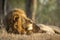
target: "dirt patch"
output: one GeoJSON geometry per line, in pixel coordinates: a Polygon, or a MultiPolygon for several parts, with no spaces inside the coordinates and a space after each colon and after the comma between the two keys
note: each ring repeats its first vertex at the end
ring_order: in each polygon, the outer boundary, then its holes
{"type": "Polygon", "coordinates": [[[24,35],[26,34],[23,35],[19,34],[15,34],[11,33],[11,34],[6,32],[4,29],[0,29],[0,40],[60,40],[60,35],[58,34],[53,34],[53,35],[45,33],[34,33],[30,35],[24,35]]]}

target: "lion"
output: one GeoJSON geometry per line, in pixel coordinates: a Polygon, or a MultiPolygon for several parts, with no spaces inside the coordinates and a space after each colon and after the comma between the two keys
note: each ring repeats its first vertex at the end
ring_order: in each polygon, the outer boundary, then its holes
{"type": "Polygon", "coordinates": [[[31,20],[26,16],[25,12],[21,9],[14,9],[12,10],[7,14],[5,20],[6,18],[6,23],[7,27],[6,28],[7,32],[12,33],[25,34],[29,33],[30,32],[31,33],[33,29],[33,27],[32,20],[31,20]]]}
{"type": "Polygon", "coordinates": [[[60,29],[58,26],[54,26],[50,25],[39,24],[41,30],[46,33],[51,34],[56,34],[54,33],[59,34],[60,34],[59,28],[60,29]]]}

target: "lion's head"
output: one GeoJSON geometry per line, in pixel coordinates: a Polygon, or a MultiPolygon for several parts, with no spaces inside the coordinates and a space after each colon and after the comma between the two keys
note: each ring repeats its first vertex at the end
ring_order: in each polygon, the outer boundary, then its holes
{"type": "Polygon", "coordinates": [[[22,34],[27,33],[27,31],[32,31],[33,27],[32,28],[33,25],[31,21],[26,15],[24,11],[20,9],[14,9],[12,10],[7,14],[6,19],[6,26],[7,24],[6,30],[9,32],[17,33],[21,33],[22,34]]]}

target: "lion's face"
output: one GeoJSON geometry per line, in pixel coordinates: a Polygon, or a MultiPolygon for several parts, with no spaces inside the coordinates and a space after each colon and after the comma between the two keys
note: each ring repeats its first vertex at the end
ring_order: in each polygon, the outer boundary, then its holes
{"type": "Polygon", "coordinates": [[[33,22],[32,24],[31,20],[26,20],[24,25],[25,25],[26,34],[30,34],[34,32],[32,31],[33,29],[33,22]]]}
{"type": "Polygon", "coordinates": [[[27,17],[24,11],[20,9],[21,10],[17,9],[13,9],[15,10],[10,11],[8,15],[7,16],[7,22],[6,22],[8,26],[8,28],[7,26],[9,33],[11,30],[11,32],[25,34],[23,33],[27,33],[27,31],[32,31],[33,27],[31,26],[33,26],[30,19],[28,18],[27,17]]]}
{"type": "Polygon", "coordinates": [[[31,32],[32,32],[33,28],[33,24],[32,24],[31,20],[27,19],[23,18],[25,17],[17,16],[15,14],[14,18],[15,22],[14,25],[14,29],[18,30],[19,33],[26,33],[24,34],[31,32]]]}
{"type": "Polygon", "coordinates": [[[27,30],[32,30],[33,29],[33,25],[31,21],[30,20],[26,20],[26,22],[25,22],[27,30]]]}

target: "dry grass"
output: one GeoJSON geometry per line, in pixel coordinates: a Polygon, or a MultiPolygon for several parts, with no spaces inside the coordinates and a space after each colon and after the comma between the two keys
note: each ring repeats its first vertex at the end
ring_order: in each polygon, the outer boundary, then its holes
{"type": "Polygon", "coordinates": [[[60,34],[53,34],[53,35],[45,33],[34,33],[30,35],[24,35],[26,34],[22,35],[18,34],[12,34],[14,33],[10,34],[5,31],[5,29],[0,29],[0,40],[60,40],[60,34]]]}

